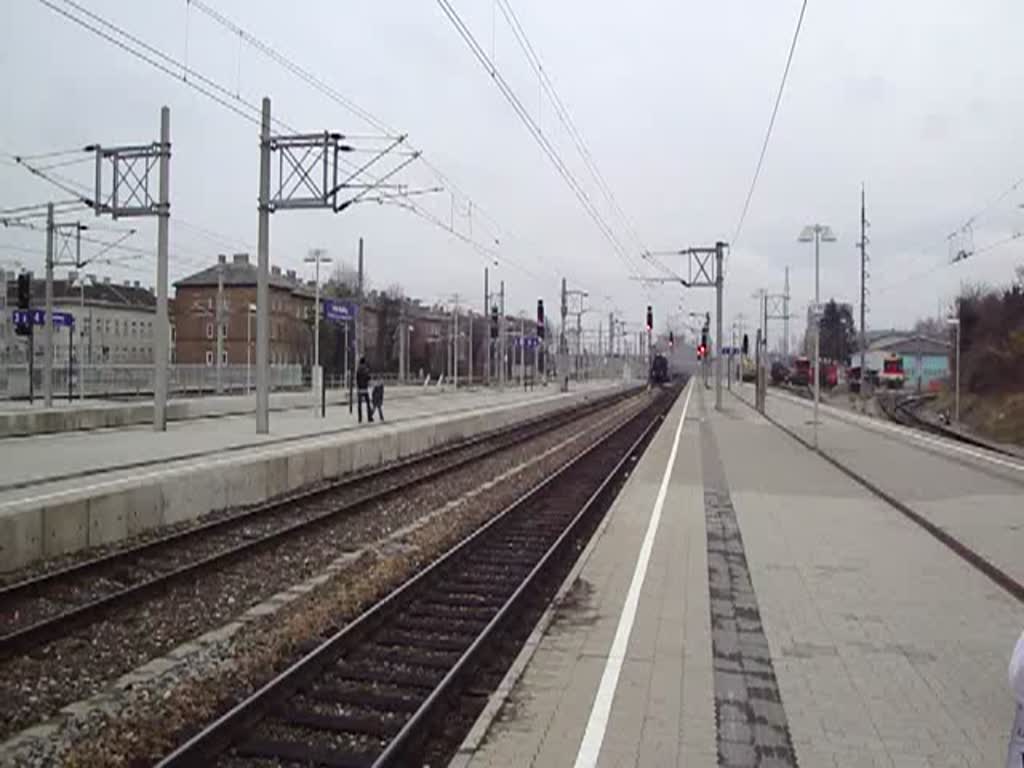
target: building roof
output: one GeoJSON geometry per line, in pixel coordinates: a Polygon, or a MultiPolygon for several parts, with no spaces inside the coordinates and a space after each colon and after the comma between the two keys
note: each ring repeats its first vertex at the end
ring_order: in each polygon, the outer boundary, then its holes
{"type": "MultiPolygon", "coordinates": [[[[142,287],[138,281],[122,285],[105,279],[101,282],[86,282],[84,291],[85,303],[94,305],[98,304],[155,310],[156,297],[150,288],[142,287]]],[[[54,301],[64,304],[71,302],[77,304],[81,297],[79,285],[72,280],[54,278],[53,283],[53,291],[54,301]]],[[[33,306],[42,306],[45,301],[45,280],[33,274],[31,294],[33,306]]],[[[8,305],[12,304],[12,298],[17,294],[17,279],[8,281],[8,305]]]]}
{"type": "MultiPolygon", "coordinates": [[[[175,288],[218,286],[219,272],[223,271],[223,283],[227,287],[256,286],[258,274],[257,266],[250,261],[248,254],[235,254],[230,260],[226,259],[175,282],[175,288]]],[[[299,279],[294,271],[282,272],[279,267],[272,267],[269,277],[269,283],[271,287],[283,289],[307,297],[313,297],[313,291],[299,279]]]]}
{"type": "Polygon", "coordinates": [[[949,353],[951,346],[948,340],[910,333],[891,333],[879,337],[868,345],[869,351],[882,351],[911,356],[945,356],[949,353]]]}

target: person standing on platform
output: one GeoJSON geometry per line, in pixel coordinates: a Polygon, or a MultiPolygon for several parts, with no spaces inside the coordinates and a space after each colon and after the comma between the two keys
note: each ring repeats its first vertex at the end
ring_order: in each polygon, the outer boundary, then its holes
{"type": "Polygon", "coordinates": [[[373,414],[373,407],[371,403],[369,394],[370,370],[365,358],[361,357],[358,364],[356,372],[357,407],[359,424],[363,422],[363,406],[365,402],[367,411],[368,421],[372,423],[374,421],[373,414]]]}
{"type": "Polygon", "coordinates": [[[382,408],[384,396],[384,387],[383,382],[379,381],[372,386],[371,395],[372,407],[381,421],[384,420],[382,408]]]}
{"type": "Polygon", "coordinates": [[[1016,708],[1012,731],[1010,737],[1006,764],[1007,768],[1024,768],[1024,631],[1018,639],[1012,655],[1009,667],[1009,684],[1014,695],[1016,708]]]}

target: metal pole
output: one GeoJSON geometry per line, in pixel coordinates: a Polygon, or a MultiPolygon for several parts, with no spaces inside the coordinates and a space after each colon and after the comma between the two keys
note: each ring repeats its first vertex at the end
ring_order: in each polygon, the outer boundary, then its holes
{"type": "Polygon", "coordinates": [[[520,384],[525,390],[525,357],[526,353],[525,340],[525,320],[521,319],[520,324],[519,345],[520,371],[519,369],[520,379],[520,384]]]}
{"type": "Polygon", "coordinates": [[[217,303],[215,312],[216,332],[216,392],[220,395],[223,391],[222,360],[224,347],[223,328],[223,310],[224,264],[218,261],[217,270],[218,277],[217,298],[217,303]]]}
{"type": "MultiPolygon", "coordinates": [[[[489,272],[486,266],[484,272],[484,318],[490,318],[490,309],[489,304],[490,300],[489,287],[489,272]]],[[[486,386],[490,384],[491,372],[491,342],[488,329],[487,341],[488,349],[488,355],[487,362],[484,369],[484,377],[486,386]]]]}
{"type": "Polygon", "coordinates": [[[955,398],[955,421],[959,429],[960,423],[960,367],[961,345],[961,329],[959,305],[958,299],[958,313],[956,341],[957,346],[956,351],[956,375],[955,398]]]}
{"type": "Polygon", "coordinates": [[[458,358],[459,354],[458,331],[458,298],[456,294],[453,318],[453,383],[454,389],[457,393],[458,387],[458,358]]]}
{"type": "Polygon", "coordinates": [[[861,231],[860,244],[861,258],[861,294],[860,317],[860,397],[862,401],[866,398],[866,383],[867,379],[866,372],[866,225],[865,190],[862,182],[861,231]]]}
{"type": "Polygon", "coordinates": [[[471,386],[473,377],[473,324],[472,311],[467,308],[467,319],[468,331],[467,335],[468,339],[468,357],[467,386],[471,386]]]}
{"type": "Polygon", "coordinates": [[[319,369],[320,365],[320,346],[319,329],[320,307],[320,293],[319,270],[321,254],[318,248],[315,254],[315,304],[314,327],[314,369],[319,369]]]}
{"type": "Polygon", "coordinates": [[[761,361],[761,339],[762,335],[760,327],[758,328],[756,334],[755,362],[757,373],[755,395],[755,405],[758,411],[764,414],[765,406],[765,402],[762,397],[760,373],[761,361]]]}
{"type": "Polygon", "coordinates": [[[364,284],[364,241],[360,236],[358,248],[358,303],[356,319],[356,336],[355,343],[357,354],[356,359],[364,354],[364,342],[363,338],[364,326],[362,317],[364,284]]]}
{"type": "Polygon", "coordinates": [[[6,271],[0,266],[0,336],[3,340],[0,350],[0,363],[2,363],[2,378],[4,389],[4,394],[10,396],[10,386],[7,339],[8,335],[8,321],[7,304],[8,282],[6,271]]]}
{"type": "Polygon", "coordinates": [[[503,392],[506,381],[506,349],[505,326],[505,288],[503,279],[500,283],[500,303],[499,326],[499,348],[501,367],[499,378],[499,385],[503,392]]]}
{"type": "Polygon", "coordinates": [[[566,327],[568,310],[567,303],[567,293],[566,280],[563,276],[561,284],[561,319],[558,352],[557,357],[558,374],[562,384],[561,389],[563,392],[568,390],[567,353],[566,327]]]}
{"type": "Polygon", "coordinates": [[[45,272],[44,361],[44,405],[48,408],[52,406],[53,386],[53,286],[54,238],[54,220],[53,203],[47,205],[46,253],[45,272]]]}
{"type": "Polygon", "coordinates": [[[404,300],[400,310],[400,314],[398,330],[399,358],[399,384],[403,384],[406,379],[407,373],[405,355],[405,349],[406,343],[405,332],[407,324],[405,317],[405,305],[404,300]]]}
{"type": "Polygon", "coordinates": [[[73,323],[68,326],[69,340],[69,348],[68,355],[69,355],[67,371],[68,379],[68,403],[70,404],[73,400],[73,396],[72,373],[73,373],[74,327],[73,323]]]}
{"type": "Polygon", "coordinates": [[[717,351],[715,369],[715,404],[716,410],[722,411],[722,349],[723,327],[723,287],[724,283],[723,266],[723,255],[725,244],[717,241],[716,246],[716,332],[715,347],[717,351]]]}
{"type": "Polygon", "coordinates": [[[85,275],[83,271],[84,266],[81,260],[81,226],[76,227],[76,268],[79,272],[80,296],[80,308],[77,326],[79,333],[79,383],[79,401],[84,403],[85,391],[85,379],[84,366],[85,358],[84,351],[85,347],[84,332],[85,306],[85,275]]]}
{"type": "Polygon", "coordinates": [[[818,448],[818,425],[820,394],[820,305],[820,284],[819,257],[821,228],[816,224],[815,229],[815,293],[814,322],[815,332],[814,363],[814,402],[813,425],[813,447],[818,448]]]}
{"type": "Polygon", "coordinates": [[[251,329],[252,315],[251,308],[247,303],[247,317],[246,328],[247,332],[246,339],[246,393],[247,397],[251,391],[251,329]]]}
{"type": "Polygon", "coordinates": [[[783,302],[784,312],[783,322],[784,328],[783,353],[788,366],[790,349],[789,348],[789,302],[790,296],[789,273],[788,265],[785,269],[785,286],[783,302]]]}
{"type": "Polygon", "coordinates": [[[168,107],[161,107],[161,153],[159,163],[160,168],[157,261],[157,299],[154,346],[154,431],[166,431],[166,409],[168,394],[170,327],[168,309],[168,274],[169,270],[168,251],[170,207],[169,194],[169,167],[171,147],[170,132],[170,113],[168,107]]]}
{"type": "Polygon", "coordinates": [[[269,334],[270,330],[269,313],[269,229],[270,203],[270,137],[271,101],[265,96],[262,101],[258,227],[258,247],[256,353],[257,380],[256,409],[256,429],[258,434],[269,434],[269,334]]]}

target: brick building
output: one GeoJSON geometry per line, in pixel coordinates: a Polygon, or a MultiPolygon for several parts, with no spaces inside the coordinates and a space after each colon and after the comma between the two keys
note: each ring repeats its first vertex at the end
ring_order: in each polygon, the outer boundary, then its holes
{"type": "MultiPolygon", "coordinates": [[[[176,282],[173,323],[175,335],[174,354],[177,363],[214,365],[217,345],[216,312],[219,279],[223,279],[222,320],[224,340],[222,365],[245,365],[248,359],[255,363],[256,318],[255,314],[257,267],[244,252],[229,258],[220,254],[217,264],[176,282]]],[[[270,365],[296,364],[311,365],[313,353],[312,325],[314,301],[313,288],[303,283],[293,270],[282,272],[279,267],[272,267],[269,279],[270,309],[270,365]]]]}

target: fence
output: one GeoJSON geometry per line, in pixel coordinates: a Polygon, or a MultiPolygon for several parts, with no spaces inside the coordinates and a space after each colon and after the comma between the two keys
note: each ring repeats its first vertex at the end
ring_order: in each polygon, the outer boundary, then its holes
{"type": "MultiPolygon", "coordinates": [[[[150,365],[85,365],[82,371],[86,397],[134,397],[151,396],[154,390],[154,367],[150,365]]],[[[209,394],[218,393],[218,374],[215,366],[177,364],[169,366],[168,392],[170,396],[209,394]]],[[[237,394],[255,390],[256,367],[229,365],[220,369],[220,392],[237,394]]],[[[14,365],[0,371],[0,397],[23,398],[29,395],[28,366],[14,365]]],[[[272,390],[300,389],[303,385],[303,370],[301,365],[271,365],[270,370],[270,386],[272,390]]],[[[69,371],[65,366],[53,371],[54,398],[67,397],[69,390],[69,371]]],[[[41,397],[43,390],[43,371],[37,366],[33,374],[35,397],[41,397]]],[[[70,385],[74,398],[79,396],[79,370],[70,371],[71,379],[70,385]]]]}

